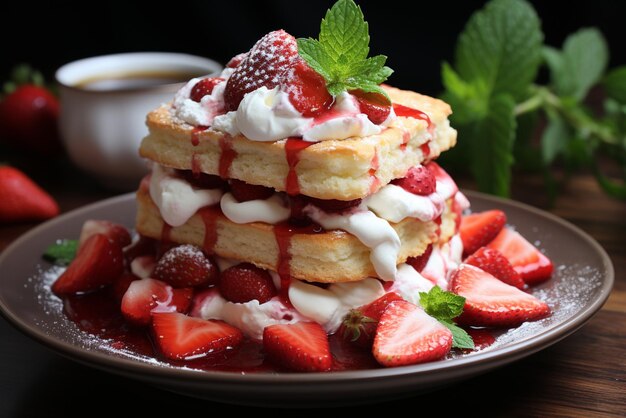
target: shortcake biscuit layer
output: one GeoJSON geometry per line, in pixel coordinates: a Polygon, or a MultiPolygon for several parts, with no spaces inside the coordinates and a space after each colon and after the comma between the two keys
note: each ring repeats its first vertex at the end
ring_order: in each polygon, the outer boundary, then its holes
{"type": "MultiPolygon", "coordinates": [[[[322,199],[351,200],[364,197],[375,192],[395,178],[403,177],[410,168],[424,161],[436,158],[440,153],[453,147],[456,143],[457,132],[449,124],[450,107],[443,101],[413,92],[385,87],[393,102],[417,109],[427,114],[433,123],[434,138],[432,140],[426,121],[407,117],[398,117],[391,126],[379,134],[363,138],[354,138],[318,142],[301,151],[295,169],[301,194],[322,199]]],[[[201,171],[208,174],[219,174],[220,160],[226,146],[234,151],[226,177],[285,191],[289,168],[285,148],[286,140],[271,142],[251,141],[241,135],[233,137],[210,128],[200,132],[194,132],[194,127],[187,124],[174,122],[171,111],[171,105],[163,105],[149,114],[147,120],[149,134],[143,141],[140,148],[140,155],[165,166],[180,169],[201,171]]]]}
{"type": "MultiPolygon", "coordinates": [[[[297,233],[292,236],[289,251],[291,276],[296,279],[324,283],[356,281],[368,277],[377,277],[370,259],[370,249],[349,233],[339,230],[333,230],[315,234],[297,233]]],[[[268,270],[277,271],[280,253],[273,226],[263,223],[235,224],[219,213],[215,218],[214,234],[216,238],[214,246],[210,250],[219,256],[251,263],[268,270]]],[[[446,241],[454,234],[455,214],[450,211],[450,200],[442,218],[440,227],[434,222],[424,222],[411,218],[392,225],[400,237],[402,244],[397,262],[402,264],[408,257],[421,255],[429,244],[437,240],[446,241]],[[440,236],[436,234],[441,227],[440,236]]],[[[136,227],[139,234],[156,239],[161,239],[164,224],[158,208],[152,201],[146,188],[141,188],[137,193],[138,205],[136,227]]],[[[186,243],[203,247],[205,242],[205,224],[201,214],[197,213],[183,225],[169,230],[169,240],[176,243],[186,243]]]]}

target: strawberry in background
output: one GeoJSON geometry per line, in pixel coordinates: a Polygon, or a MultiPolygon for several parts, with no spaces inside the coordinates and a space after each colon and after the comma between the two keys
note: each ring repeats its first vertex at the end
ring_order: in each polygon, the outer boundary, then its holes
{"type": "Polygon", "coordinates": [[[22,172],[15,168],[7,166],[0,166],[0,224],[27,221],[39,221],[49,219],[59,214],[59,208],[55,200],[22,172]]]}
{"type": "Polygon", "coordinates": [[[58,130],[59,103],[57,99],[43,84],[43,78],[39,72],[33,70],[26,65],[20,65],[14,69],[11,81],[4,84],[4,95],[0,102],[0,141],[14,148],[43,155],[48,155],[52,153],[58,153],[62,148],[58,130]]]}

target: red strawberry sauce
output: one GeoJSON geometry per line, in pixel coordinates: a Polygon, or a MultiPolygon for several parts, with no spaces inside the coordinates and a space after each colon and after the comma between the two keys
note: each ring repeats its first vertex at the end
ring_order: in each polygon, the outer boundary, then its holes
{"type": "Polygon", "coordinates": [[[305,141],[298,138],[287,138],[285,145],[285,152],[289,170],[286,179],[285,190],[290,195],[295,195],[300,194],[300,189],[297,175],[296,168],[300,160],[300,153],[308,147],[315,143],[305,141]]]}

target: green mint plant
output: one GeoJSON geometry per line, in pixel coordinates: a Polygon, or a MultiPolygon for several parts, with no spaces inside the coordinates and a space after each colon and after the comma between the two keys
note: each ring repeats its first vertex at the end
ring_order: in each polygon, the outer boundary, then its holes
{"type": "Polygon", "coordinates": [[[459,132],[459,145],[449,153],[448,163],[468,167],[481,190],[503,196],[510,195],[511,171],[514,166],[524,169],[538,169],[546,173],[548,186],[555,183],[549,168],[558,163],[569,172],[589,167],[605,191],[615,197],[626,199],[626,66],[607,72],[609,53],[607,44],[600,31],[594,28],[586,28],[570,35],[560,49],[544,45],[544,39],[539,18],[531,5],[526,0],[493,0],[472,16],[458,39],[453,66],[445,61],[442,66],[443,97],[453,108],[452,122],[459,132]],[[596,113],[585,101],[591,89],[600,84],[606,94],[601,113],[596,113]],[[620,167],[622,179],[618,180],[604,175],[602,165],[610,159],[620,167]],[[537,74],[543,64],[549,71],[549,84],[537,84],[537,74]],[[544,120],[545,124],[538,147],[531,142],[531,135],[544,120]]]}

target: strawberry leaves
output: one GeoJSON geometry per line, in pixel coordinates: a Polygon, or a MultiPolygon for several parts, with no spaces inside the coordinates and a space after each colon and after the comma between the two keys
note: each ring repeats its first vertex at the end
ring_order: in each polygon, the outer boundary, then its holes
{"type": "Polygon", "coordinates": [[[462,314],[465,302],[465,298],[450,292],[444,291],[436,285],[428,293],[424,292],[419,293],[420,297],[419,302],[427,314],[435,318],[452,332],[453,338],[453,348],[470,349],[474,349],[474,343],[471,337],[466,331],[454,324],[453,319],[462,314]]]}
{"type": "Polygon", "coordinates": [[[378,93],[388,96],[380,86],[394,71],[385,65],[387,57],[383,55],[368,58],[369,50],[369,30],[360,7],[355,4],[353,0],[339,0],[327,13],[320,26],[319,40],[301,38],[297,40],[299,54],[308,64],[326,80],[327,88],[331,95],[336,96],[345,90],[359,90],[372,93],[378,93]]]}

